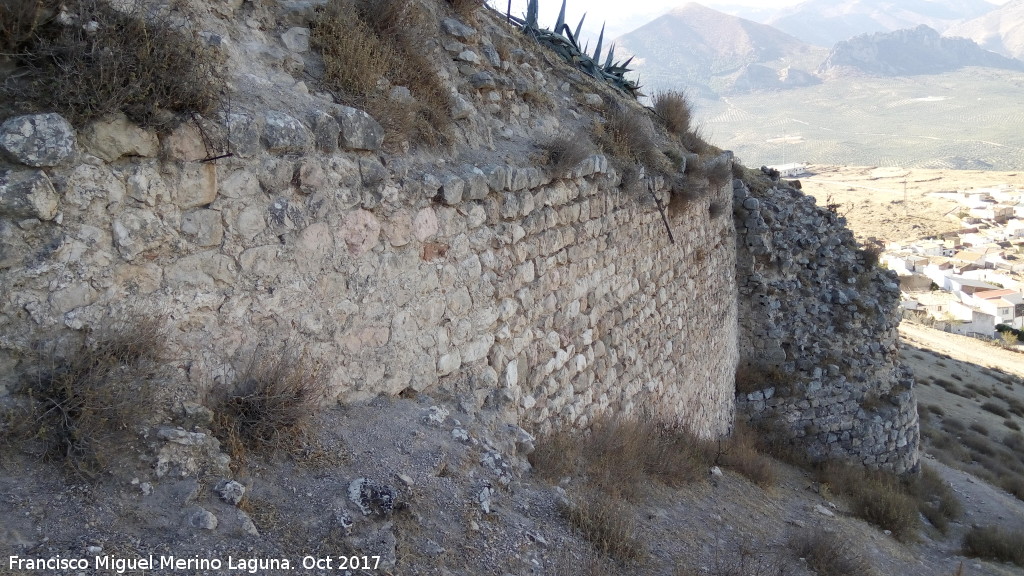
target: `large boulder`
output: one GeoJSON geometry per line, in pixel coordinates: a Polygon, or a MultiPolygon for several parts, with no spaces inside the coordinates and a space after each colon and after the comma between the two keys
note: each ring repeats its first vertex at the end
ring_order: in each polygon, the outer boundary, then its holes
{"type": "Polygon", "coordinates": [[[55,113],[49,113],[14,117],[7,120],[0,127],[0,149],[14,161],[33,167],[54,167],[73,155],[76,147],[76,139],[74,129],[63,117],[55,113]]]}
{"type": "Polygon", "coordinates": [[[341,130],[339,143],[343,148],[355,150],[377,150],[382,147],[384,136],[384,129],[374,118],[364,111],[354,108],[342,106],[338,109],[337,116],[341,130]]]}

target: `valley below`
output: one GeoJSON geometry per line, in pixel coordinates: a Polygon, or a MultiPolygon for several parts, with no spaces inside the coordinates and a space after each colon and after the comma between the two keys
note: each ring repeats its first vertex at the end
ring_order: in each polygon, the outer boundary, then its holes
{"type": "Polygon", "coordinates": [[[1013,171],[1024,169],[1024,114],[1019,105],[1024,73],[990,68],[966,68],[941,74],[892,77],[856,76],[853,72],[814,86],[775,92],[761,92],[723,97],[719,100],[695,100],[696,115],[705,135],[723,148],[733,150],[746,165],[755,166],[802,162],[818,164],[940,169],[1013,171]]]}

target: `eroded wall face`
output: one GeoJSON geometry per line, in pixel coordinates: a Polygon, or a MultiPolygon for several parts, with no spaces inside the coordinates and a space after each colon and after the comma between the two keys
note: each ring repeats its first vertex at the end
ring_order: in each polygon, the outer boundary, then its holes
{"type": "MultiPolygon", "coordinates": [[[[709,214],[710,197],[695,200],[669,219],[674,245],[650,192],[622,192],[604,156],[589,157],[570,175],[556,179],[535,166],[441,164],[355,151],[317,151],[321,128],[277,112],[233,118],[238,155],[204,162],[202,134],[187,125],[160,140],[138,129],[122,138],[140,138],[150,145],[104,159],[80,149],[55,166],[9,165],[8,181],[32,180],[52,206],[1,215],[4,246],[0,270],[0,358],[7,388],[16,389],[19,364],[35,342],[82,330],[105,319],[157,314],[166,319],[172,353],[192,391],[229,386],[254,353],[274,353],[283,346],[301,347],[327,367],[333,392],[345,403],[409,391],[447,392],[469,410],[495,409],[540,431],[553,425],[587,426],[598,413],[657,413],[707,435],[724,433],[732,423],[737,314],[732,220],[709,214]]],[[[729,189],[714,194],[728,203],[729,189]]],[[[327,124],[323,112],[309,116],[327,124]]]]}
{"type": "Polygon", "coordinates": [[[737,276],[740,296],[739,329],[740,362],[737,408],[744,416],[772,427],[817,459],[837,458],[900,472],[917,469],[919,430],[912,376],[900,366],[898,354],[898,282],[893,274],[876,268],[868,254],[860,250],[842,218],[796,190],[774,188],[757,194],[736,180],[734,196],[737,231],[737,276]]]}

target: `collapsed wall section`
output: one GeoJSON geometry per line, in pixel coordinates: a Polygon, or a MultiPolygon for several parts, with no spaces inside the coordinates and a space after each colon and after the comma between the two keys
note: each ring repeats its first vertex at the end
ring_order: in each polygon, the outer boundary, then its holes
{"type": "MultiPolygon", "coordinates": [[[[0,179],[4,201],[0,209],[0,358],[4,389],[16,392],[18,368],[40,341],[82,331],[107,319],[152,314],[166,318],[173,355],[194,393],[233,385],[251,356],[299,346],[328,367],[333,394],[343,402],[422,391],[451,394],[466,410],[495,409],[538,430],[557,425],[587,426],[598,414],[658,412],[708,436],[726,432],[732,421],[737,315],[732,221],[709,210],[711,197],[696,199],[668,221],[677,242],[672,243],[651,192],[625,192],[604,156],[591,156],[560,178],[532,165],[421,163],[379,152],[381,127],[359,110],[339,107],[299,114],[281,111],[237,112],[216,122],[188,123],[161,138],[120,118],[98,122],[83,136],[53,115],[21,117],[5,123],[3,137],[9,160],[0,179]],[[232,140],[235,156],[209,160],[205,142],[218,130],[232,140]]],[[[666,202],[669,192],[646,180],[666,202]]]]}
{"type": "Polygon", "coordinates": [[[737,233],[737,280],[740,294],[739,323],[740,368],[737,373],[737,410],[753,420],[774,428],[816,460],[839,458],[901,473],[917,469],[919,432],[912,377],[900,365],[898,355],[899,287],[894,275],[877,267],[877,257],[858,247],[843,218],[831,210],[816,206],[814,198],[781,184],[760,192],[752,191],[743,181],[735,180],[734,198],[737,233]]]}

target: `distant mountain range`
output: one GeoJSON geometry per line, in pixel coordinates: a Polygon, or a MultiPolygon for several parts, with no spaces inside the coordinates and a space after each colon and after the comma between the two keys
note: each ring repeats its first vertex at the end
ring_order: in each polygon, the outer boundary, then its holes
{"type": "Polygon", "coordinates": [[[864,33],[886,32],[926,25],[941,32],[960,22],[979,17],[993,10],[995,6],[983,0],[809,0],[768,19],[766,23],[809,43],[829,48],[836,43],[864,33]]]}
{"type": "Polygon", "coordinates": [[[983,0],[810,0],[770,19],[776,25],[768,25],[725,13],[692,2],[667,13],[615,40],[622,51],[636,56],[634,63],[643,84],[655,89],[685,87],[695,96],[714,99],[722,95],[806,87],[850,73],[890,76],[938,73],[968,66],[977,66],[1021,70],[1023,62],[1006,57],[1024,53],[1024,0],[1014,0],[999,9],[983,0]],[[970,39],[948,36],[957,31],[971,32],[970,39]],[[982,39],[989,45],[981,48],[973,39],[982,39]],[[988,48],[999,48],[1003,55],[997,54],[988,48]],[[939,34],[940,29],[947,29],[946,37],[939,34]],[[832,45],[831,51],[817,44],[832,45]]]}
{"type": "Polygon", "coordinates": [[[970,38],[984,48],[1005,55],[1024,60],[1024,0],[1014,0],[977,18],[951,27],[945,31],[946,35],[970,38]]]}
{"type": "Polygon", "coordinates": [[[832,74],[845,68],[853,68],[865,73],[882,76],[909,76],[921,74],[935,74],[970,66],[975,66],[1016,70],[1024,70],[1024,62],[986,50],[971,40],[958,37],[943,37],[935,30],[924,25],[915,28],[883,33],[863,34],[836,44],[818,70],[819,74],[832,74]]]}

